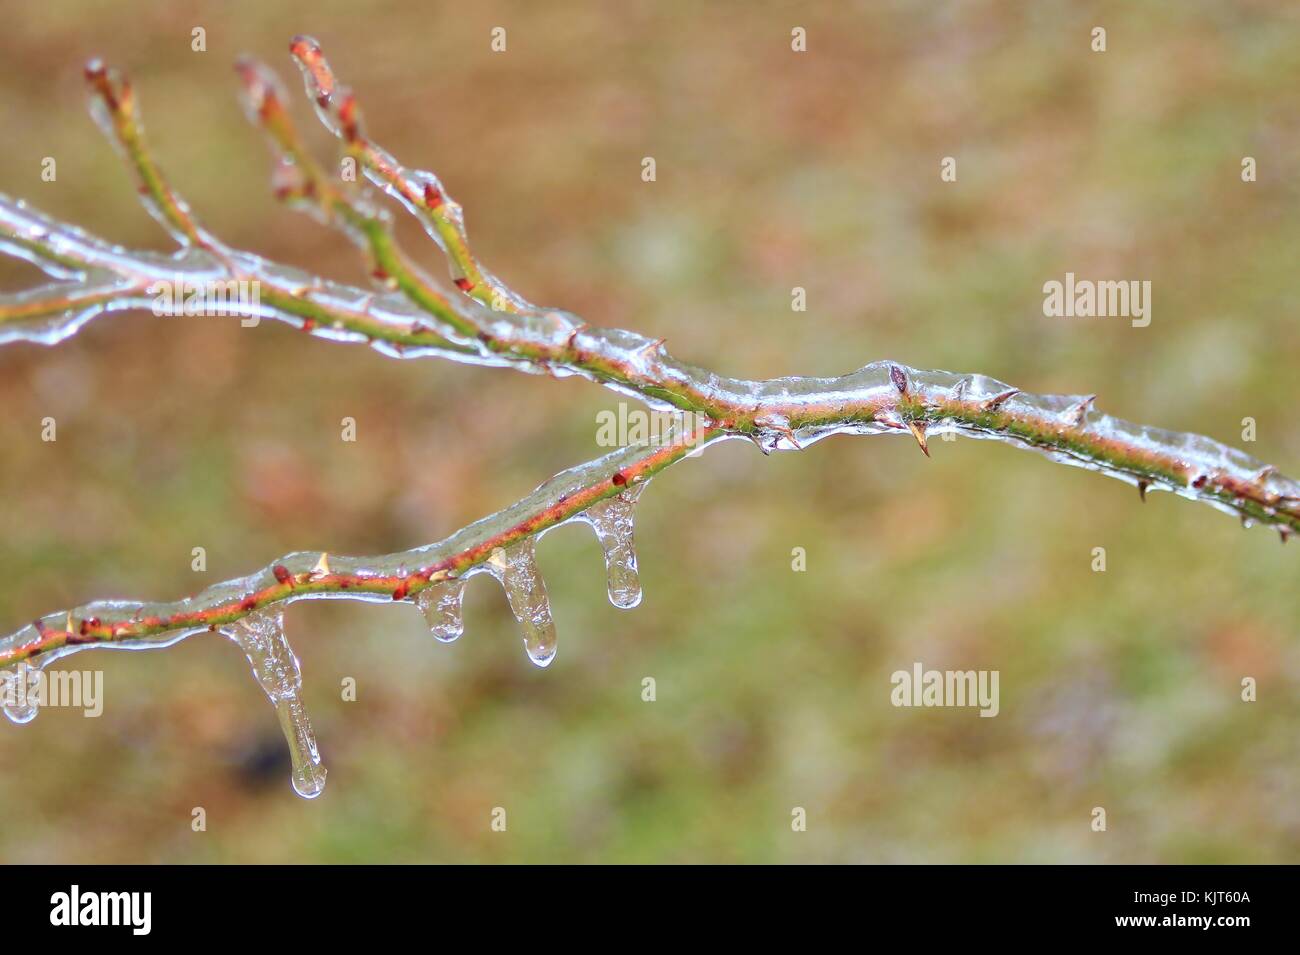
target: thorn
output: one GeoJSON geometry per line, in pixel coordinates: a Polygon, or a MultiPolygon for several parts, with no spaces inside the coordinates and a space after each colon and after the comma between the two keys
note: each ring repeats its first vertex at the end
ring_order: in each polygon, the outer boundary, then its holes
{"type": "Polygon", "coordinates": [[[577,336],[589,327],[588,323],[583,320],[577,327],[573,329],[568,337],[566,344],[566,349],[573,350],[577,336]]]}
{"type": "Polygon", "coordinates": [[[1145,502],[1146,498],[1146,492],[1150,482],[1142,480],[1137,481],[1138,492],[1142,501],[1145,502]]]}
{"type": "Polygon", "coordinates": [[[639,348],[635,354],[639,359],[660,348],[667,339],[661,337],[639,348]]]}
{"type": "Polygon", "coordinates": [[[754,433],[750,433],[746,435],[758,448],[766,457],[771,454],[770,450],[764,446],[760,437],[760,436],[754,433]]]}
{"type": "Polygon", "coordinates": [[[898,366],[890,364],[890,377],[892,382],[899,393],[905,397],[908,393],[908,379],[905,371],[898,366]]]}
{"type": "MultiPolygon", "coordinates": [[[[764,417],[754,418],[754,424],[762,428],[777,432],[787,438],[796,450],[803,450],[798,442],[794,432],[789,426],[772,422],[770,418],[764,417]]],[[[779,439],[773,442],[771,450],[776,450],[779,443],[779,439]]]]}
{"type": "Polygon", "coordinates": [[[983,402],[981,406],[981,411],[991,411],[999,409],[1004,403],[1012,397],[1020,393],[1020,390],[1013,388],[992,397],[983,402]]]}
{"type": "Polygon", "coordinates": [[[1082,427],[1086,415],[1098,395],[1093,394],[1086,397],[1074,406],[1067,410],[1066,417],[1075,428],[1082,427]]]}
{"type": "Polygon", "coordinates": [[[279,564],[275,564],[271,570],[276,580],[282,585],[288,585],[291,589],[293,585],[291,575],[287,568],[279,564]]]}
{"type": "Polygon", "coordinates": [[[909,420],[907,426],[916,440],[920,448],[927,458],[931,457],[928,449],[925,424],[909,420]]]}
{"type": "Polygon", "coordinates": [[[472,282],[466,277],[461,276],[454,279],[454,284],[463,292],[468,293],[475,287],[473,282],[472,282]]]}
{"type": "Polygon", "coordinates": [[[74,632],[73,622],[70,610],[67,614],[65,629],[65,632],[71,636],[74,632]]]}
{"type": "Polygon", "coordinates": [[[1285,525],[1280,525],[1278,527],[1281,544],[1285,545],[1288,541],[1289,537],[1292,532],[1290,528],[1285,525]]]}
{"type": "Polygon", "coordinates": [[[955,400],[961,400],[964,398],[965,390],[971,381],[971,376],[963,376],[950,390],[950,396],[955,400]]]}
{"type": "Polygon", "coordinates": [[[1254,483],[1261,484],[1273,475],[1277,473],[1277,468],[1271,464],[1263,467],[1254,478],[1254,483]]]}
{"type": "Polygon", "coordinates": [[[430,183],[425,183],[424,188],[424,202],[427,208],[431,210],[435,210],[443,204],[444,200],[442,193],[430,183]]]}

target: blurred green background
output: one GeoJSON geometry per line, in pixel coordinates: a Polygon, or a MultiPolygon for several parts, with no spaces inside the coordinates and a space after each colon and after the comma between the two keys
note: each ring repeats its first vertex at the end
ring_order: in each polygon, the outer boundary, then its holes
{"type": "MultiPolygon", "coordinates": [[[[1300,551],[1211,509],[1157,494],[1143,507],[1132,487],[983,441],[934,442],[930,461],[907,440],[838,437],[802,453],[763,458],[746,442],[727,443],[657,479],[640,502],[638,533],[646,601],[629,613],[606,603],[599,551],[587,529],[558,530],[538,548],[560,631],[560,656],[547,672],[528,664],[500,591],[482,578],[470,585],[464,639],[436,645],[414,609],[333,602],[295,605],[286,616],[330,782],[315,803],[294,796],[277,721],[234,645],[213,636],[154,653],[86,653],[61,665],[105,669],[104,716],[50,709],[26,728],[0,723],[0,862],[246,861],[876,861],[1293,862],[1300,858],[1300,551]],[[1001,715],[891,707],[889,675],[912,665],[1001,671],[1001,715]],[[1259,681],[1259,702],[1239,701],[1243,676],[1259,681]],[[1092,807],[1107,808],[1108,832],[1090,831],[1092,807]],[[508,809],[508,832],[489,831],[495,806],[508,809]],[[791,548],[807,548],[807,572],[791,572],[791,548]],[[793,806],[807,809],[808,831],[791,832],[793,806]],[[207,832],[190,831],[195,806],[207,809],[207,832]],[[657,702],[640,700],[645,676],[657,679],[657,702]],[[1096,546],[1109,553],[1105,574],[1090,569],[1096,546]]],[[[346,241],[272,201],[266,150],[236,103],[232,60],[245,51],[269,60],[299,89],[285,50],[293,33],[312,32],[360,99],[372,134],[409,164],[436,169],[463,205],[480,259],[530,299],[668,340],[673,353],[726,374],[841,374],[877,358],[992,375],[1032,391],[1093,392],[1112,414],[1239,443],[1243,416],[1259,422],[1253,455],[1300,472],[1296,397],[1300,10],[1291,2],[1011,3],[743,3],[77,2],[9,3],[0,35],[0,189],[125,244],[166,248],[121,165],[85,115],[80,64],[98,54],[133,75],[158,159],[211,227],[230,243],[358,283],[363,269],[346,241]],[[1066,273],[1153,282],[1153,323],[1044,318],[1041,284],[1066,273]],[[958,182],[939,182],[940,157],[958,158],[958,182]],[[1109,30],[1106,54],[1088,49],[1094,25],[1109,30]],[[507,28],[507,53],[489,51],[491,27],[507,28]],[[1258,182],[1240,181],[1242,156],[1258,159],[1258,182]],[[791,53],[792,27],[807,28],[808,53],[791,53]],[[790,311],[791,287],[807,288],[808,312],[790,311]],[[658,182],[641,182],[641,157],[656,157],[658,182]],[[40,181],[44,156],[58,159],[57,182],[40,181]]],[[[100,318],[71,342],[0,348],[0,630],[97,597],[172,598],[260,567],[290,549],[380,554],[437,539],[595,453],[596,413],[619,399],[593,385],[425,360],[400,362],[284,328],[131,313],[100,318]],[[341,417],[358,419],[358,443],[339,441],[341,417]],[[58,442],[40,441],[42,417],[57,418],[58,442]],[[207,548],[208,572],[190,570],[192,547],[207,548]]],[[[297,113],[325,157],[336,149],[300,99],[297,113]]],[[[4,288],[41,281],[34,269],[3,263],[4,288]]],[[[436,252],[402,223],[429,268],[443,275],[436,252]]]]}

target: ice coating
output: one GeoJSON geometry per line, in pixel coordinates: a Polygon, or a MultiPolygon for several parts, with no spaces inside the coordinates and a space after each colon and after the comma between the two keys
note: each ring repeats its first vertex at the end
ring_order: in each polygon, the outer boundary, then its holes
{"type": "Polygon", "coordinates": [[[485,565],[485,570],[499,581],[506,594],[511,610],[520,626],[525,649],[529,659],[538,667],[546,667],[553,661],[557,648],[556,632],[544,581],[537,565],[533,538],[526,538],[507,548],[499,548],[493,551],[485,565]]]}
{"type": "Polygon", "coordinates": [[[324,790],[326,771],[322,765],[312,728],[300,697],[302,684],[298,662],[285,636],[282,609],[277,609],[256,612],[220,629],[243,650],[261,687],[275,708],[291,752],[293,788],[299,795],[309,799],[320,795],[324,790]]]}
{"type": "Polygon", "coordinates": [[[463,608],[463,597],[467,578],[459,577],[433,584],[415,597],[415,602],[425,617],[433,636],[441,642],[452,642],[464,633],[463,608]]]}
{"type": "Polygon", "coordinates": [[[619,494],[599,502],[580,514],[576,519],[591,525],[602,548],[606,567],[608,598],[613,605],[621,609],[632,609],[641,602],[642,594],[633,534],[635,505],[646,485],[642,483],[627,488],[619,494]]]}

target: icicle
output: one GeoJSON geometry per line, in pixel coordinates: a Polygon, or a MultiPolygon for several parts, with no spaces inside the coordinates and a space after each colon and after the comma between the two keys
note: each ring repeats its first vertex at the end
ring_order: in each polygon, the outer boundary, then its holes
{"type": "Polygon", "coordinates": [[[537,567],[535,555],[534,538],[528,537],[505,549],[497,548],[484,566],[501,584],[506,593],[512,612],[521,626],[525,648],[530,660],[539,667],[546,667],[554,660],[557,646],[556,633],[544,582],[537,567]]]}
{"type": "Polygon", "coordinates": [[[642,592],[634,543],[634,505],[647,484],[641,483],[627,488],[619,494],[593,505],[577,517],[592,527],[603,550],[607,576],[607,591],[610,602],[619,609],[632,609],[641,602],[642,592]]]}
{"type": "Polygon", "coordinates": [[[322,793],[325,783],[326,771],[321,762],[311,725],[299,696],[302,686],[299,665],[285,636],[282,609],[257,612],[222,628],[222,632],[243,649],[262,688],[275,707],[290,748],[293,766],[292,784],[296,792],[305,798],[314,798],[322,793]]]}
{"type": "Polygon", "coordinates": [[[13,667],[0,671],[0,703],[7,718],[15,724],[25,724],[32,721],[38,714],[40,706],[40,693],[39,675],[43,668],[43,664],[23,661],[13,667]]]}
{"type": "Polygon", "coordinates": [[[442,642],[452,642],[461,636],[464,630],[462,604],[466,582],[466,578],[452,578],[438,583],[419,593],[414,601],[424,615],[435,638],[442,642]]]}

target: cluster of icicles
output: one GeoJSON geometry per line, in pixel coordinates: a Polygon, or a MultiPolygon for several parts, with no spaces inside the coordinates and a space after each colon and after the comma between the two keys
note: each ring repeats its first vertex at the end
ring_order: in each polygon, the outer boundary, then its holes
{"type": "MultiPolygon", "coordinates": [[[[326,773],[301,696],[302,680],[298,661],[285,635],[283,605],[298,599],[352,599],[391,602],[390,596],[352,591],[294,595],[217,628],[242,649],[260,686],[274,707],[291,752],[293,790],[308,799],[323,793],[326,773]]],[[[487,560],[459,575],[436,582],[408,599],[422,611],[436,640],[451,643],[464,633],[462,600],[469,577],[488,574],[500,582],[519,627],[528,658],[539,667],[547,667],[556,656],[557,637],[545,584],[537,565],[535,547],[539,533],[493,551],[487,560]]],[[[635,504],[647,483],[643,479],[556,526],[584,522],[593,529],[604,554],[609,599],[617,608],[632,609],[642,598],[633,534],[635,504]]],[[[182,602],[148,605],[118,601],[102,601],[42,619],[41,626],[60,626],[76,617],[96,616],[105,621],[161,616],[225,605],[234,598],[267,586],[280,567],[299,574],[310,556],[320,562],[321,554],[292,554],[270,568],[244,579],[218,584],[182,602]]],[[[169,646],[208,627],[175,630],[145,638],[63,647],[0,670],[5,715],[14,723],[27,723],[36,717],[40,705],[31,692],[17,693],[14,680],[33,682],[33,675],[55,660],[91,648],[152,649],[169,646]]],[[[444,552],[460,550],[466,539],[490,533],[526,502],[467,528],[443,542],[378,560],[328,556],[331,571],[383,576],[425,563],[444,552]]],[[[21,645],[40,636],[36,623],[0,640],[0,649],[21,645]]],[[[556,483],[587,473],[591,465],[561,475],[539,488],[534,497],[556,492],[556,483]]],[[[601,467],[627,457],[623,450],[600,460],[601,467]]]]}
{"type": "MultiPolygon", "coordinates": [[[[544,581],[537,567],[534,537],[528,537],[508,547],[495,550],[486,561],[462,575],[435,583],[413,599],[424,615],[435,638],[443,642],[452,642],[464,633],[462,603],[467,580],[477,573],[489,574],[501,584],[512,612],[519,625],[528,658],[539,667],[547,667],[555,657],[557,647],[556,632],[544,581]]],[[[573,518],[570,522],[586,522],[592,527],[603,550],[606,568],[608,597],[613,605],[621,609],[632,609],[640,603],[642,595],[633,536],[634,505],[644,487],[643,482],[595,505],[573,518]]]]}

